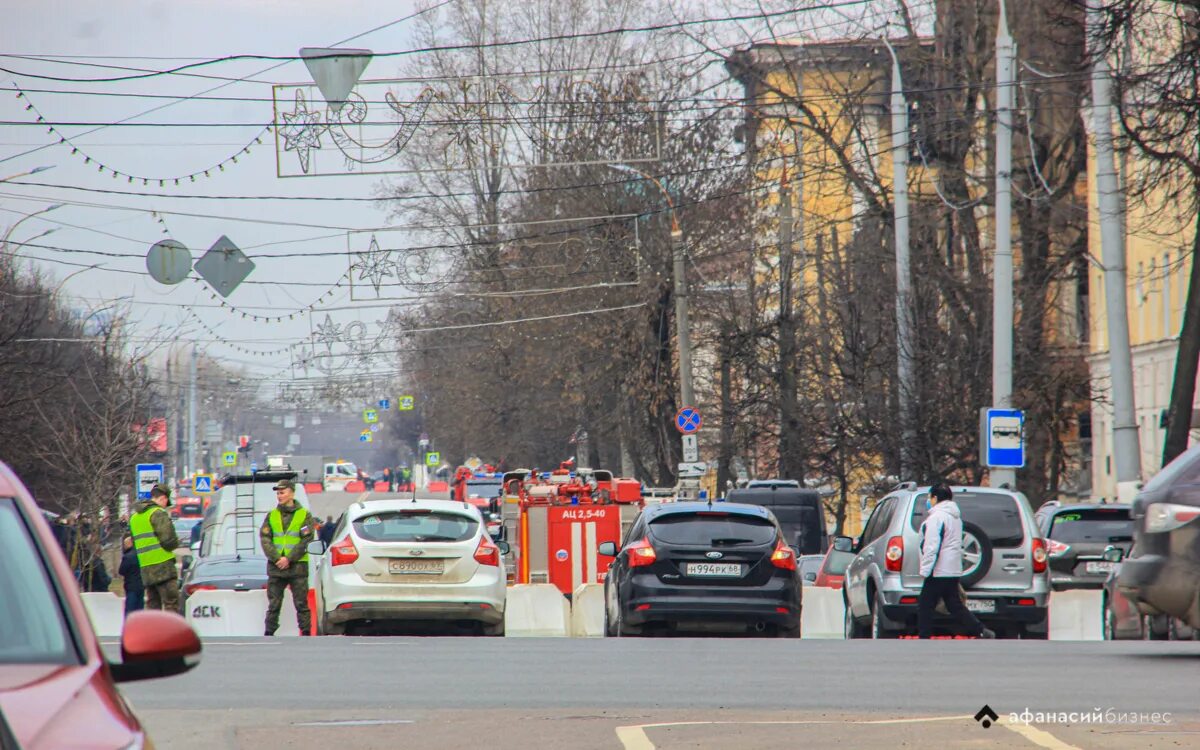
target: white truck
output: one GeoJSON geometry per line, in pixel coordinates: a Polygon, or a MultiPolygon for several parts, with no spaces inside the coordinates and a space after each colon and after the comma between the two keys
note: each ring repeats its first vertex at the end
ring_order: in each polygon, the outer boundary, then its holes
{"type": "Polygon", "coordinates": [[[321,455],[276,455],[267,457],[268,470],[275,471],[290,470],[296,472],[298,483],[320,483],[325,490],[344,490],[347,484],[357,479],[358,467],[352,462],[321,455]]]}

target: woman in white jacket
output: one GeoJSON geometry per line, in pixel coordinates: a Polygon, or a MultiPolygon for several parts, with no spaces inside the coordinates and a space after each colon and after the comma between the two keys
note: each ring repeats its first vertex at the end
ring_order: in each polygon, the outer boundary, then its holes
{"type": "Polygon", "coordinates": [[[984,638],[995,638],[995,633],[985,627],[966,607],[960,594],[960,580],[962,572],[962,538],[963,530],[960,510],[954,501],[950,487],[943,483],[932,485],[929,494],[929,511],[921,527],[921,546],[920,575],[925,579],[918,601],[918,626],[920,639],[931,638],[934,612],[939,601],[944,602],[946,609],[969,634],[984,638]]]}

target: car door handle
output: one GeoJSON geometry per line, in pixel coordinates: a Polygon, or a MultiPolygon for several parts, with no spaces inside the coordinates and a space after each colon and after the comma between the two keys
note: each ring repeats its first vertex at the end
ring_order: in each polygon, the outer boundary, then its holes
{"type": "Polygon", "coordinates": [[[1013,572],[1024,570],[1024,565],[1010,563],[1003,566],[1003,570],[1013,572]]]}

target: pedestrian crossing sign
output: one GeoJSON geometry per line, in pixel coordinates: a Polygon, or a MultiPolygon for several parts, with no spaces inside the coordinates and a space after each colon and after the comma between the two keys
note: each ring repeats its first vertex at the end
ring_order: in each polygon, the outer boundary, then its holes
{"type": "Polygon", "coordinates": [[[434,467],[440,465],[440,452],[427,452],[425,458],[425,462],[427,466],[434,467]]]}
{"type": "Polygon", "coordinates": [[[410,411],[414,409],[415,398],[410,395],[404,395],[399,398],[399,410],[404,411],[410,411]]]}
{"type": "Polygon", "coordinates": [[[199,474],[195,476],[194,485],[194,491],[198,494],[211,494],[213,491],[212,480],[212,476],[207,474],[199,474]]]}
{"type": "Polygon", "coordinates": [[[376,423],[378,420],[378,412],[374,409],[365,409],[363,412],[363,418],[365,423],[370,424],[376,423]]]}
{"type": "Polygon", "coordinates": [[[236,451],[225,451],[222,455],[222,463],[224,466],[231,467],[236,466],[237,462],[237,455],[236,451]]]}

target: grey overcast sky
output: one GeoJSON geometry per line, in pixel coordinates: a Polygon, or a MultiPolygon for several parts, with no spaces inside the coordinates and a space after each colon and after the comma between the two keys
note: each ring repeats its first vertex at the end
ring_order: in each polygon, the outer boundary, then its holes
{"type": "MultiPolygon", "coordinates": [[[[138,81],[88,83],[39,79],[32,75],[87,79],[130,75],[128,68],[162,70],[192,61],[239,54],[295,55],[301,46],[328,46],[414,13],[415,0],[174,0],[155,2],[132,0],[6,0],[0,40],[0,180],[45,165],[53,169],[0,183],[0,231],[8,229],[23,216],[60,202],[63,206],[22,223],[12,234],[10,248],[59,281],[76,309],[91,311],[114,299],[124,299],[141,335],[164,327],[182,338],[198,340],[211,354],[264,373],[289,371],[289,354],[260,354],[302,339],[311,332],[308,314],[280,323],[256,322],[220,307],[206,286],[189,280],[171,287],[152,281],[146,272],[145,252],[168,231],[198,258],[223,234],[249,253],[345,253],[348,229],[386,226],[388,213],[372,204],[269,200],[220,200],[111,194],[95,190],[176,195],[322,196],[371,197],[382,178],[353,176],[280,179],[276,176],[275,141],[268,132],[259,146],[252,141],[273,118],[271,83],[304,83],[311,79],[303,63],[293,61],[256,76],[276,62],[258,60],[230,62],[138,81]],[[53,134],[35,120],[39,111],[47,122],[117,122],[174,100],[166,97],[195,95],[233,79],[244,78],[206,96],[247,101],[183,101],[130,122],[172,125],[111,127],[83,136],[88,127],[59,126],[53,134]],[[250,143],[251,151],[210,176],[160,186],[125,177],[172,178],[202,171],[228,159],[250,143]],[[36,187],[18,182],[37,182],[60,187],[36,187]],[[83,249],[127,257],[84,254],[83,249]],[[161,224],[150,212],[163,212],[161,224]]],[[[260,259],[248,280],[237,289],[226,302],[249,312],[283,314],[311,305],[348,271],[346,255],[328,257],[260,259]]],[[[345,45],[389,52],[411,48],[411,20],[366,35],[345,45]]],[[[339,322],[378,320],[386,310],[378,307],[333,313],[339,322]]],[[[396,77],[399,63],[392,59],[373,60],[364,79],[396,77]]],[[[323,307],[350,306],[350,292],[345,286],[320,302],[323,307]]]]}

